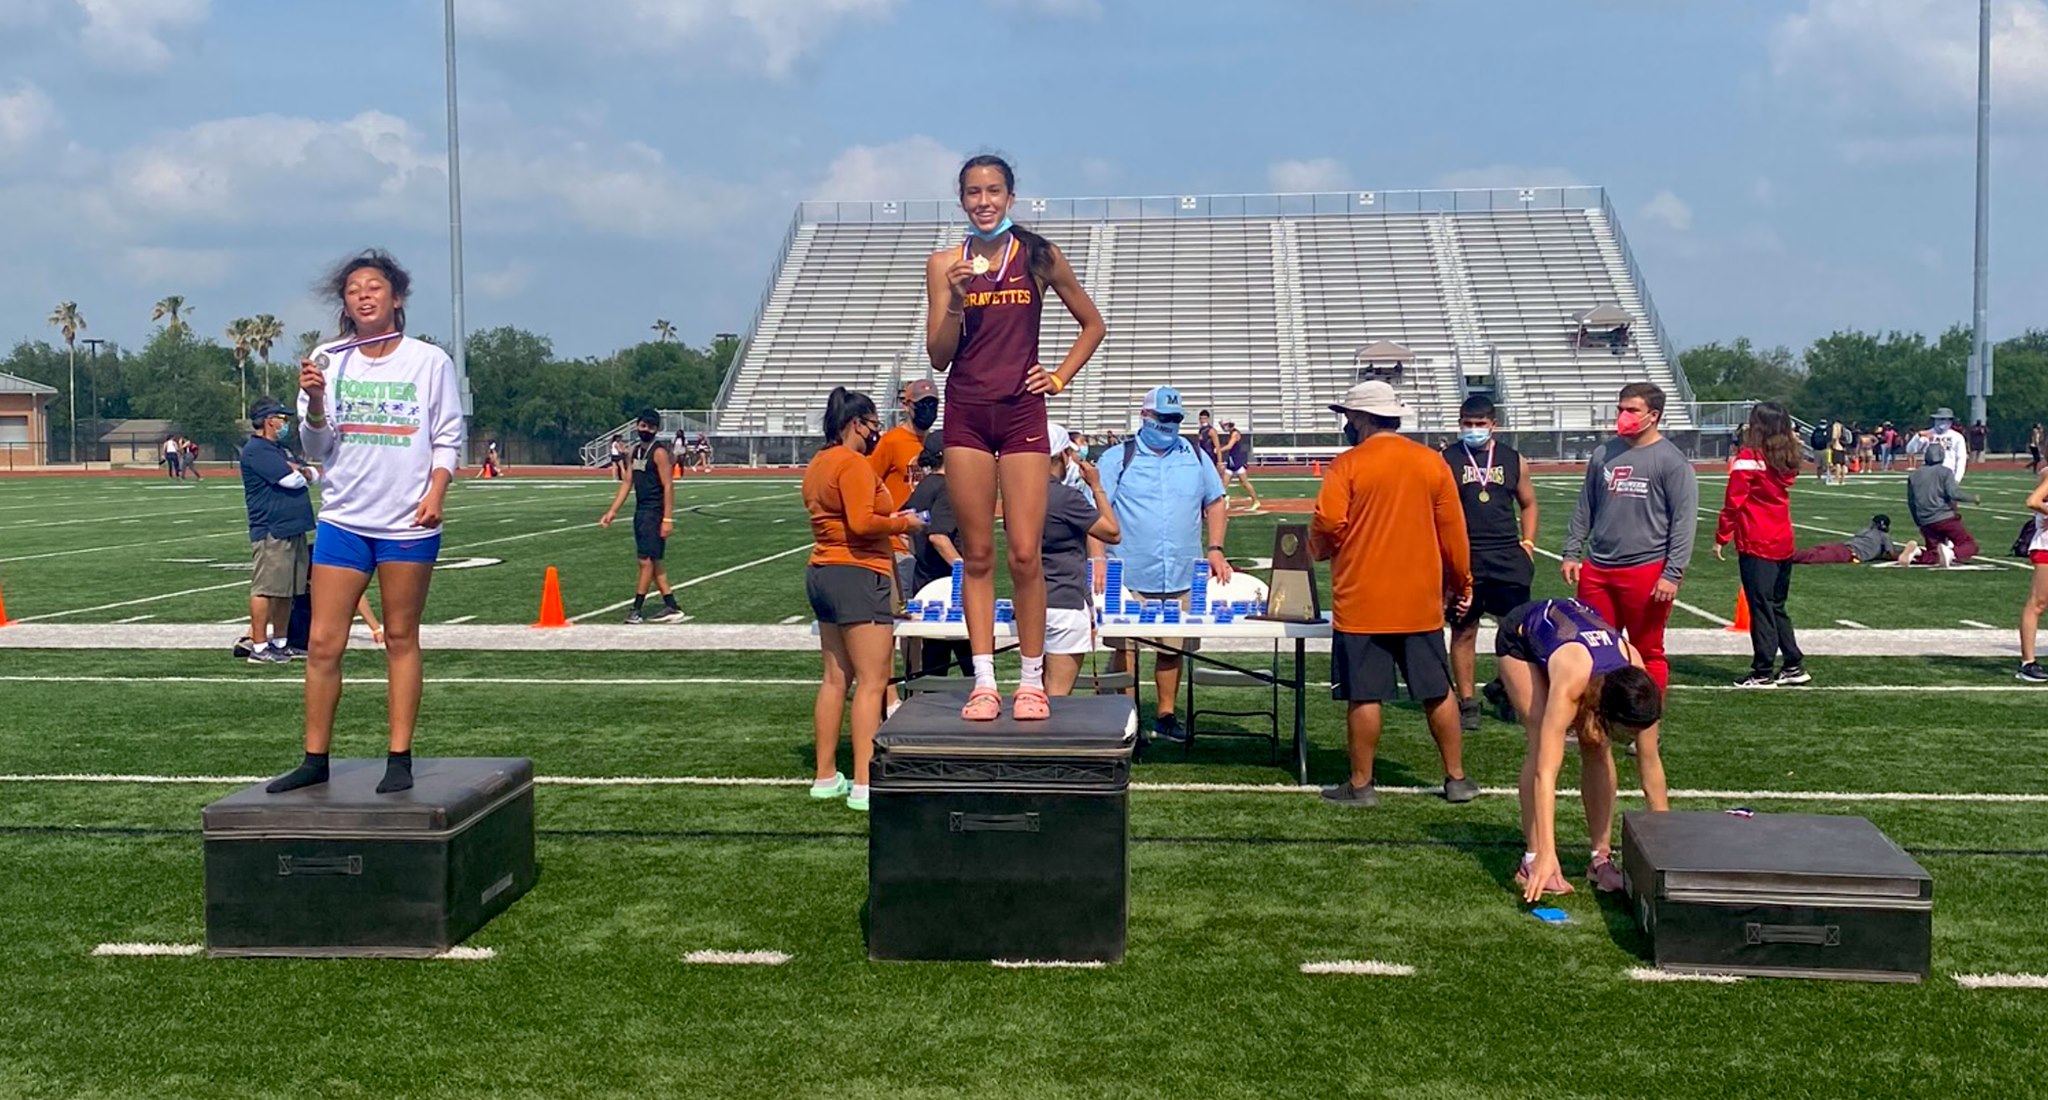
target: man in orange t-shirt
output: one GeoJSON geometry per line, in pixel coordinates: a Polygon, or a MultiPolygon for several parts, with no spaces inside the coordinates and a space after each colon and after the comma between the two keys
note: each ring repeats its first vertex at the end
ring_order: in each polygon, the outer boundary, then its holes
{"type": "Polygon", "coordinates": [[[1472,801],[1478,786],[1464,775],[1458,712],[1443,634],[1446,593],[1453,593],[1461,614],[1474,592],[1464,515],[1454,476],[1437,452],[1399,435],[1402,420],[1412,413],[1386,381],[1366,381],[1353,386],[1332,410],[1346,417],[1345,436],[1353,445],[1331,463],[1318,494],[1309,538],[1315,558],[1331,562],[1333,604],[1332,693],[1347,702],[1347,735],[1351,772],[1348,782],[1322,791],[1323,799],[1346,806],[1376,805],[1371,773],[1382,726],[1382,704],[1397,697],[1397,673],[1412,700],[1422,701],[1446,771],[1442,796],[1454,804],[1472,801]]]}
{"type": "MultiPolygon", "coordinates": [[[[903,418],[883,435],[867,458],[872,469],[888,494],[892,509],[901,509],[910,496],[925,436],[937,419],[940,399],[932,381],[921,378],[905,383],[898,394],[903,418]]],[[[899,602],[912,594],[911,583],[914,561],[908,539],[898,538],[893,541],[896,584],[899,602]]]]}

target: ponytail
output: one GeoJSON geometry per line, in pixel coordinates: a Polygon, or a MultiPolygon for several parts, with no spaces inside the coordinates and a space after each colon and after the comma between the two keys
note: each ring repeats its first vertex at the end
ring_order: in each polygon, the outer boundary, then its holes
{"type": "Polygon", "coordinates": [[[839,443],[847,425],[862,418],[878,415],[875,405],[866,394],[840,386],[834,388],[828,396],[822,424],[824,438],[827,446],[839,443]]]}

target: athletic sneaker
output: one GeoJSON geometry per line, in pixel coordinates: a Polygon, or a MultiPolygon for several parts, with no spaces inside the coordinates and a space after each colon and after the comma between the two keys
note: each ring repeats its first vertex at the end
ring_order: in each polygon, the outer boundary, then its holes
{"type": "Polygon", "coordinates": [[[1175,714],[1163,714],[1156,718],[1152,734],[1156,738],[1183,744],[1187,743],[1189,739],[1187,733],[1180,724],[1175,714]]]}
{"type": "Polygon", "coordinates": [[[1374,786],[1370,783],[1363,787],[1356,787],[1347,781],[1340,785],[1323,789],[1319,796],[1326,802],[1357,808],[1368,808],[1377,806],[1378,800],[1374,786]]]}
{"type": "Polygon", "coordinates": [[[1783,668],[1776,677],[1776,683],[1780,686],[1797,686],[1811,683],[1813,677],[1800,665],[1790,665],[1783,668]]]}
{"type": "Polygon", "coordinates": [[[624,625],[639,625],[643,624],[647,621],[640,609],[635,609],[624,619],[624,625]]]}
{"type": "Polygon", "coordinates": [[[851,783],[844,774],[835,772],[834,780],[829,784],[822,786],[814,782],[810,789],[810,798],[821,800],[830,800],[846,796],[851,791],[851,783]]]}
{"type": "Polygon", "coordinates": [[[292,659],[287,648],[274,642],[264,646],[253,648],[246,660],[249,664],[289,664],[292,659]]]}
{"type": "Polygon", "coordinates": [[[290,658],[294,660],[303,660],[308,657],[309,652],[305,647],[291,646],[287,646],[286,649],[290,658]]]}
{"type": "Polygon", "coordinates": [[[1477,699],[1459,699],[1460,730],[1467,733],[1478,732],[1481,728],[1481,713],[1480,704],[1477,699]]]}
{"type": "Polygon", "coordinates": [[[680,607],[666,605],[647,617],[647,621],[655,623],[668,623],[677,622],[687,617],[680,607]]]}
{"type": "Polygon", "coordinates": [[[1734,682],[1733,686],[1740,688],[1775,688],[1780,682],[1778,678],[1768,673],[1752,672],[1734,682]]]}
{"type": "Polygon", "coordinates": [[[1482,693],[1486,700],[1493,708],[1498,720],[1511,723],[1516,722],[1517,718],[1504,685],[1498,678],[1483,685],[1482,693]]]}
{"type": "Polygon", "coordinates": [[[250,657],[255,647],[250,637],[244,636],[235,642],[231,651],[233,656],[238,659],[246,659],[250,657]]]}
{"type": "Polygon", "coordinates": [[[2037,662],[2028,662],[2020,666],[2016,674],[2016,680],[2032,683],[2048,683],[2048,672],[2037,662]]]}
{"type": "Polygon", "coordinates": [[[1589,866],[1587,875],[1597,892],[1606,893],[1618,892],[1624,889],[1625,881],[1610,854],[1593,859],[1589,866]]]}
{"type": "Polygon", "coordinates": [[[1443,783],[1443,796],[1448,803],[1461,804],[1472,802],[1479,795],[1479,788],[1475,781],[1468,777],[1446,778],[1443,783]]]}
{"type": "Polygon", "coordinates": [[[1952,541],[1944,541],[1937,546],[1941,568],[1952,568],[1955,564],[1955,551],[1952,541]]]}
{"type": "Polygon", "coordinates": [[[848,809],[857,812],[865,813],[870,811],[870,801],[868,793],[855,790],[849,785],[849,793],[845,804],[848,809]]]}

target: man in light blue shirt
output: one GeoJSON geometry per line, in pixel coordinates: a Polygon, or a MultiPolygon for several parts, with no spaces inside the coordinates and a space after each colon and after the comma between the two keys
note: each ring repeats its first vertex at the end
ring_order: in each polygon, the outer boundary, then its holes
{"type": "MultiPolygon", "coordinates": [[[[1166,385],[1148,390],[1140,408],[1141,426],[1135,436],[1101,455],[1100,479],[1122,527],[1123,540],[1107,550],[1122,562],[1124,587],[1139,598],[1186,601],[1196,561],[1206,558],[1215,582],[1227,582],[1232,573],[1222,549],[1228,517],[1225,491],[1216,467],[1179,434],[1184,415],[1180,392],[1166,385]]],[[[1154,735],[1172,741],[1186,740],[1174,712],[1182,665],[1180,656],[1161,652],[1156,660],[1155,679],[1157,695],[1154,735]]],[[[1117,653],[1114,668],[1136,670],[1136,647],[1117,653]]],[[[1180,648],[1197,649],[1197,639],[1188,639],[1180,648]]]]}

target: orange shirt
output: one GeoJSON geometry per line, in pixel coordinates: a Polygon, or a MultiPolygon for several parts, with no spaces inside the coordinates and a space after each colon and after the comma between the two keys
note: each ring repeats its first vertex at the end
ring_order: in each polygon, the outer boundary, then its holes
{"type": "MultiPolygon", "coordinates": [[[[923,441],[909,424],[898,424],[880,437],[873,452],[867,456],[868,463],[889,494],[890,511],[901,509],[912,491],[910,475],[923,449],[923,441]]],[[[897,552],[909,553],[908,538],[899,538],[893,541],[897,552]]]]}
{"type": "Polygon", "coordinates": [[[1327,470],[1318,495],[1311,526],[1311,542],[1317,558],[1331,560],[1333,624],[1337,631],[1356,634],[1409,633],[1443,629],[1446,592],[1468,593],[1472,588],[1466,527],[1454,475],[1439,453],[1393,432],[1381,432],[1338,456],[1327,470]]]}
{"type": "Polygon", "coordinates": [[[893,577],[893,556],[889,536],[909,531],[908,518],[895,518],[889,495],[863,456],[842,445],[832,445],[820,450],[807,466],[802,483],[802,496],[810,518],[815,545],[809,560],[812,565],[857,565],[893,577]]]}

